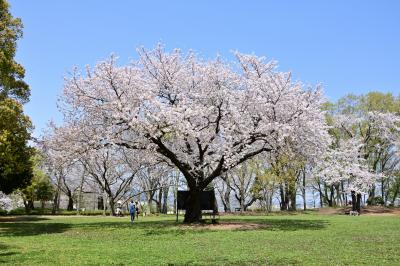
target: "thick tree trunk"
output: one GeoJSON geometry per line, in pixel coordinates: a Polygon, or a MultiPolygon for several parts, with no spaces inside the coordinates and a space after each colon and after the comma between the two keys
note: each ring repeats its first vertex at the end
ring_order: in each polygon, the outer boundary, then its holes
{"type": "Polygon", "coordinates": [[[373,185],[369,193],[368,200],[367,198],[368,205],[375,205],[375,185],[373,185]]]}
{"type": "Polygon", "coordinates": [[[227,212],[231,212],[230,201],[230,196],[231,192],[230,188],[227,188],[227,189],[224,194],[223,196],[224,200],[223,203],[224,201],[224,211],[227,212]]]}
{"type": "Polygon", "coordinates": [[[115,210],[115,205],[114,198],[113,198],[109,196],[110,213],[110,216],[114,216],[116,215],[115,210]]]}
{"type": "Polygon", "coordinates": [[[290,198],[289,210],[291,211],[295,211],[296,209],[296,185],[295,183],[291,183],[289,186],[288,195],[289,200],[290,198]]]}
{"type": "Polygon", "coordinates": [[[34,208],[34,201],[32,200],[28,200],[28,204],[26,205],[28,205],[28,209],[31,210],[35,209],[34,208]]]}
{"type": "Polygon", "coordinates": [[[290,196],[290,205],[289,210],[292,211],[296,211],[296,193],[291,193],[290,196]]]}
{"type": "Polygon", "coordinates": [[[245,204],[244,200],[245,201],[244,195],[241,191],[240,196],[240,201],[239,199],[240,207],[240,212],[243,213],[241,212],[246,211],[245,208],[245,204]]]}
{"type": "Polygon", "coordinates": [[[328,197],[328,187],[325,183],[324,185],[325,196],[326,202],[327,202],[329,207],[333,207],[334,204],[333,199],[334,194],[333,187],[334,186],[330,186],[330,188],[329,186],[330,192],[328,197]]]}
{"type": "Polygon", "coordinates": [[[288,208],[288,200],[285,189],[283,186],[282,182],[280,185],[280,194],[281,202],[280,207],[281,211],[286,211],[288,208]]]}
{"type": "Polygon", "coordinates": [[[69,194],[68,197],[68,204],[67,209],[68,211],[72,211],[73,209],[73,205],[74,201],[73,203],[73,198],[71,194],[69,194]]]}
{"type": "Polygon", "coordinates": [[[200,222],[202,217],[201,209],[201,205],[200,198],[201,192],[202,191],[197,188],[193,189],[189,189],[189,195],[186,202],[186,210],[184,219],[184,223],[196,223],[200,222]]]}
{"type": "Polygon", "coordinates": [[[359,192],[356,196],[356,210],[357,210],[360,215],[361,213],[361,195],[359,192]]]}
{"type": "Polygon", "coordinates": [[[330,207],[334,207],[335,203],[334,196],[334,189],[333,185],[330,187],[330,191],[329,204],[330,207]]]}
{"type": "Polygon", "coordinates": [[[67,193],[66,194],[68,198],[68,202],[67,209],[68,211],[72,211],[73,209],[73,196],[71,191],[68,187],[67,189],[67,193]]]}
{"type": "Polygon", "coordinates": [[[355,191],[351,191],[352,205],[352,211],[356,211],[356,202],[357,198],[356,200],[356,195],[355,191]]]}
{"type": "Polygon", "coordinates": [[[54,196],[53,202],[52,213],[53,215],[57,213],[59,210],[59,202],[60,192],[58,188],[54,196]]]}
{"type": "Polygon", "coordinates": [[[158,213],[162,213],[162,202],[163,190],[160,188],[158,192],[158,200],[156,202],[157,207],[157,211],[158,213]]]}
{"type": "Polygon", "coordinates": [[[168,198],[169,190],[169,186],[162,188],[163,192],[163,198],[162,209],[162,213],[167,214],[168,210],[168,198]]]}
{"type": "Polygon", "coordinates": [[[257,199],[253,197],[248,203],[244,204],[244,211],[247,211],[248,209],[257,199]]]}
{"type": "Polygon", "coordinates": [[[361,211],[361,194],[359,193],[354,192],[356,191],[351,191],[352,203],[352,211],[357,211],[360,215],[361,211]]]}
{"type": "Polygon", "coordinates": [[[107,202],[107,196],[105,192],[103,192],[103,216],[106,216],[107,202]]]}

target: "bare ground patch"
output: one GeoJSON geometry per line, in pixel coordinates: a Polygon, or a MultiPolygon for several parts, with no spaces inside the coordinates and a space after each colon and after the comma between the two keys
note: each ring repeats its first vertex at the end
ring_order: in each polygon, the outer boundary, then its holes
{"type": "Polygon", "coordinates": [[[201,229],[220,230],[251,230],[264,229],[268,227],[267,225],[263,224],[254,223],[242,222],[233,222],[223,221],[225,222],[220,222],[216,224],[203,224],[183,225],[179,226],[183,229],[201,229]]]}
{"type": "Polygon", "coordinates": [[[374,216],[400,216],[400,208],[389,208],[381,206],[371,206],[373,207],[369,207],[362,210],[362,214],[374,216]]]}
{"type": "MultiPolygon", "coordinates": [[[[362,208],[361,213],[362,215],[375,216],[400,216],[400,208],[389,208],[382,206],[368,206],[364,208],[362,208]]],[[[318,212],[319,214],[328,215],[343,215],[351,210],[351,208],[320,208],[318,212]]]]}

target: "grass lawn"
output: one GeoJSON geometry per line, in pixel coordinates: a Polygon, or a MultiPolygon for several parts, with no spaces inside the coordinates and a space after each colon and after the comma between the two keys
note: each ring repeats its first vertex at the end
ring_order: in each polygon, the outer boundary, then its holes
{"type": "Polygon", "coordinates": [[[167,265],[230,265],[234,264],[245,265],[400,265],[400,216],[365,216],[355,217],[335,215],[299,214],[295,215],[251,216],[221,216],[221,224],[232,224],[237,227],[227,228],[203,226],[190,227],[176,224],[173,216],[140,218],[138,222],[131,226],[128,217],[121,218],[107,217],[25,216],[14,218],[6,217],[0,218],[0,264],[22,264],[26,265],[43,264],[53,265],[72,264],[167,265]]]}

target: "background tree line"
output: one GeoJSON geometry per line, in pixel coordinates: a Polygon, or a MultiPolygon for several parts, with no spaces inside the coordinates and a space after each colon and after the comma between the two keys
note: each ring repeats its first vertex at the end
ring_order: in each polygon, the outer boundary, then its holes
{"type": "MultiPolygon", "coordinates": [[[[336,144],[345,139],[360,137],[363,142],[363,154],[369,168],[376,174],[377,179],[373,181],[370,188],[365,191],[364,198],[368,205],[393,205],[400,195],[400,159],[398,146],[399,141],[398,128],[398,117],[400,113],[400,98],[389,93],[372,92],[359,96],[350,94],[341,98],[337,102],[328,103],[324,106],[327,121],[330,126],[329,132],[336,144]],[[392,118],[367,115],[371,113],[392,115],[392,118]]],[[[231,211],[230,199],[234,196],[239,203],[240,209],[246,211],[251,203],[258,201],[261,208],[267,211],[271,211],[273,198],[279,203],[281,210],[296,210],[296,197],[300,195],[303,199],[303,209],[306,209],[306,190],[309,194],[318,196],[318,206],[324,207],[345,206],[352,201],[351,196],[348,192],[347,187],[353,181],[343,179],[336,182],[331,182],[313,170],[315,162],[306,160],[288,148],[278,153],[258,158],[235,169],[218,180],[217,187],[225,211],[231,211]]],[[[369,183],[369,180],[361,178],[361,182],[369,183]]]]}

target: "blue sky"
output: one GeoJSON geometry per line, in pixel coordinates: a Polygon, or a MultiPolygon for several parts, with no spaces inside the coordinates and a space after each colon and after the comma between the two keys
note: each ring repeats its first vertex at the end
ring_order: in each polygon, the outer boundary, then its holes
{"type": "Polygon", "coordinates": [[[62,89],[64,76],[75,66],[91,65],[115,52],[120,58],[120,63],[124,64],[136,57],[135,48],[143,45],[149,48],[162,41],[168,48],[193,49],[204,57],[210,58],[218,54],[230,59],[232,50],[262,55],[279,61],[279,70],[292,71],[294,78],[309,84],[322,83],[328,99],[334,100],[348,93],[360,94],[373,90],[400,94],[400,1],[260,1],[111,1],[91,0],[37,1],[9,0],[12,14],[21,18],[24,24],[24,37],[18,43],[17,59],[26,69],[26,80],[31,86],[32,96],[25,109],[35,125],[35,136],[39,135],[50,119],[60,122],[62,117],[57,111],[56,100],[62,89]]]}

